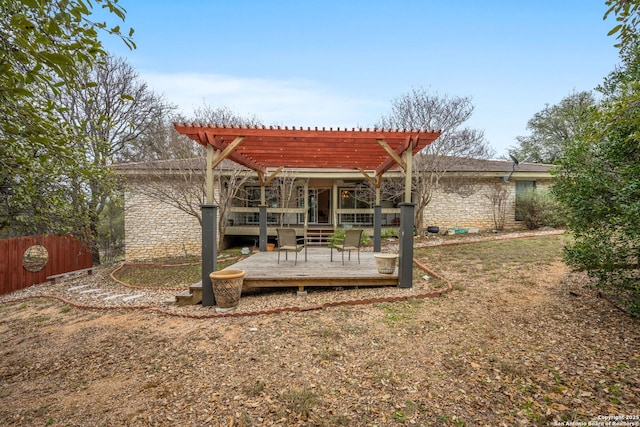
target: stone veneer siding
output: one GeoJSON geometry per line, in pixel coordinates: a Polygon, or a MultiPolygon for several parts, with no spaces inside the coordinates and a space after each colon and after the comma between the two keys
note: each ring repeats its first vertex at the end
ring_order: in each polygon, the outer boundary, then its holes
{"type": "MultiPolygon", "coordinates": [[[[496,227],[493,218],[493,208],[490,197],[492,189],[496,182],[496,178],[479,181],[474,181],[474,192],[467,196],[458,194],[454,192],[446,192],[439,190],[434,193],[431,201],[425,210],[424,217],[425,226],[439,226],[441,232],[450,228],[476,228],[482,230],[492,230],[496,227]]],[[[516,229],[525,227],[523,223],[515,220],[515,197],[516,185],[514,180],[500,185],[505,185],[508,190],[506,214],[504,224],[504,229],[516,229]]],[[[548,188],[549,183],[536,181],[536,189],[548,188]]]]}
{"type": "Polygon", "coordinates": [[[125,193],[125,259],[129,261],[190,255],[200,256],[201,252],[201,229],[198,219],[170,205],[128,189],[125,193]]]}
{"type": "MultiPolygon", "coordinates": [[[[125,192],[125,259],[129,261],[189,255],[199,256],[201,252],[201,229],[197,219],[174,207],[131,190],[125,192]]],[[[494,226],[492,204],[488,197],[495,182],[496,178],[474,183],[474,192],[468,196],[463,196],[454,192],[436,191],[425,211],[424,218],[425,226],[439,226],[442,233],[449,228],[477,228],[481,230],[493,230],[494,226]]],[[[505,229],[523,228],[524,224],[515,220],[515,181],[504,184],[509,190],[507,211],[504,225],[505,229]]],[[[550,184],[538,181],[536,185],[537,189],[547,188],[550,184]]]]}

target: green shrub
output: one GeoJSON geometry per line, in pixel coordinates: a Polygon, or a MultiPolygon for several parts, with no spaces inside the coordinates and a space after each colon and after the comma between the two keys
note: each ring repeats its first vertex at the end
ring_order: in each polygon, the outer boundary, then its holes
{"type": "Polygon", "coordinates": [[[399,232],[392,228],[385,228],[387,229],[383,229],[381,233],[381,238],[385,239],[399,237],[399,232]]]}
{"type": "Polygon", "coordinates": [[[516,218],[522,220],[527,228],[532,230],[546,226],[556,228],[561,228],[565,226],[565,221],[562,208],[550,192],[545,190],[529,190],[518,196],[516,200],[516,218]]]}

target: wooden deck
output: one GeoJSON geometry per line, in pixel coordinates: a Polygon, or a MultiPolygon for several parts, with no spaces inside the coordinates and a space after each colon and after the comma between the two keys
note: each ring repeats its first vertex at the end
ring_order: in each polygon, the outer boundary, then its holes
{"type": "Polygon", "coordinates": [[[232,269],[240,269],[246,272],[243,288],[272,287],[298,287],[299,291],[303,291],[305,287],[344,287],[367,286],[398,286],[398,280],[397,267],[393,274],[382,274],[378,273],[373,252],[361,252],[359,265],[357,252],[352,252],[350,261],[345,252],[345,265],[342,264],[342,253],[333,250],[333,262],[330,261],[330,249],[325,247],[307,247],[307,261],[305,262],[304,250],[298,253],[297,265],[294,265],[294,254],[289,253],[286,261],[284,251],[280,255],[280,264],[277,263],[278,252],[259,252],[227,268],[232,269]]]}

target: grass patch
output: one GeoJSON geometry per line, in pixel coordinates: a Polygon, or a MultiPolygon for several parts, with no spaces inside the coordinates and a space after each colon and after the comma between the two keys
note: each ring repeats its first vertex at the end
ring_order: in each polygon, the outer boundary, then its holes
{"type": "MultiPolygon", "coordinates": [[[[430,275],[429,273],[423,270],[417,265],[413,262],[412,281],[412,286],[419,286],[426,283],[433,289],[447,288],[445,287],[447,286],[446,282],[430,275]]],[[[416,257],[415,253],[413,257],[416,257]]]]}
{"type": "MultiPolygon", "coordinates": [[[[427,266],[437,272],[452,270],[479,278],[486,274],[494,274],[514,268],[523,263],[543,266],[562,259],[562,251],[569,238],[566,234],[528,238],[420,248],[414,249],[414,256],[427,266]]],[[[148,264],[132,264],[126,265],[114,274],[117,279],[134,286],[146,287],[173,288],[187,287],[201,280],[200,259],[182,257],[159,260],[148,264]]],[[[446,288],[446,283],[432,276],[414,264],[412,281],[414,286],[419,286],[427,282],[432,289],[446,288]]],[[[223,269],[245,257],[240,253],[240,249],[232,249],[221,252],[218,258],[218,269],[223,269]]],[[[457,290],[464,290],[463,286],[457,290]]]]}
{"type": "Polygon", "coordinates": [[[505,270],[524,263],[542,266],[562,260],[563,249],[568,241],[568,235],[553,235],[529,238],[482,242],[465,244],[418,248],[414,251],[416,258],[423,260],[425,264],[437,270],[443,268],[460,272],[473,272],[488,273],[505,270]]]}
{"type": "Polygon", "coordinates": [[[285,392],[280,396],[288,411],[299,415],[305,417],[309,416],[313,407],[318,403],[318,399],[317,395],[306,388],[301,389],[293,389],[285,392]]]}
{"type": "Polygon", "coordinates": [[[166,288],[181,287],[185,287],[198,282],[201,276],[201,268],[199,263],[191,265],[165,266],[155,265],[125,265],[113,275],[118,279],[133,286],[166,288]]]}
{"type": "Polygon", "coordinates": [[[335,349],[331,348],[326,348],[321,351],[319,355],[319,359],[325,361],[330,362],[338,360],[342,357],[342,353],[339,351],[335,349]]]}
{"type": "MultiPolygon", "coordinates": [[[[174,288],[187,287],[201,280],[201,262],[200,258],[194,257],[179,257],[177,258],[167,258],[154,260],[153,262],[141,264],[126,264],[119,270],[114,275],[117,279],[133,286],[145,287],[174,288]]],[[[244,257],[238,248],[221,252],[218,258],[218,269],[223,269],[244,257]]]]}
{"type": "Polygon", "coordinates": [[[260,395],[266,390],[266,386],[267,386],[266,382],[262,380],[256,380],[256,381],[248,384],[244,387],[244,391],[247,396],[252,397],[256,397],[260,395]]]}
{"type": "Polygon", "coordinates": [[[404,323],[409,322],[414,319],[418,308],[422,302],[421,300],[410,299],[410,300],[404,302],[386,303],[381,303],[373,305],[383,310],[384,314],[384,318],[382,319],[387,325],[392,326],[398,323],[404,323]]]}

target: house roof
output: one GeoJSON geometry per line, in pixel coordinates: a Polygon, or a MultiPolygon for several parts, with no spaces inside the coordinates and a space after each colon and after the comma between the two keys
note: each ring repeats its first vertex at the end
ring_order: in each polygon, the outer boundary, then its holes
{"type": "MultiPolygon", "coordinates": [[[[205,161],[204,156],[196,158],[161,160],[146,162],[120,163],[112,166],[115,170],[124,171],[138,171],[143,173],[146,171],[178,171],[192,169],[203,169],[205,161]]],[[[514,170],[512,161],[504,160],[495,160],[475,159],[455,157],[445,157],[442,165],[449,172],[465,172],[469,173],[480,172],[502,172],[507,173],[514,170]]],[[[519,163],[515,168],[515,172],[532,172],[547,173],[555,166],[550,164],[524,163],[519,163]]],[[[221,166],[222,170],[229,169],[233,169],[234,165],[228,161],[224,161],[221,166]]],[[[339,169],[316,169],[317,171],[328,172],[339,172],[339,169]]],[[[293,172],[298,169],[292,169],[293,172]]]]}
{"type": "Polygon", "coordinates": [[[399,165],[398,160],[406,150],[410,149],[414,155],[441,136],[439,131],[374,129],[311,129],[266,126],[243,127],[220,125],[210,125],[180,124],[174,123],[176,131],[187,136],[204,146],[210,145],[235,162],[248,168],[266,173],[269,168],[284,168],[291,169],[312,168],[337,169],[374,171],[381,174],[399,165]]]}
{"type": "Polygon", "coordinates": [[[112,169],[120,171],[139,171],[143,172],[148,171],[178,171],[204,169],[206,159],[203,157],[194,157],[196,158],[177,159],[155,160],[138,162],[118,163],[111,166],[112,169]]]}
{"type": "Polygon", "coordinates": [[[442,161],[437,165],[448,172],[509,172],[513,171],[520,172],[537,172],[548,173],[555,166],[550,164],[528,163],[519,163],[515,166],[513,161],[509,160],[493,160],[453,157],[442,157],[442,161]]]}

